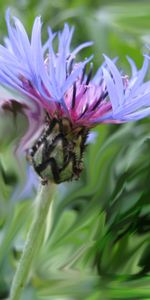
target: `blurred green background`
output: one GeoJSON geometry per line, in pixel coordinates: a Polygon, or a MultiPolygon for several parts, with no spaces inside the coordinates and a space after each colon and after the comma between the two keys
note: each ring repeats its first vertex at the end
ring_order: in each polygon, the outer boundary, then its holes
{"type": "MultiPolygon", "coordinates": [[[[85,168],[80,181],[60,185],[48,218],[45,231],[39,241],[39,246],[22,300],[78,300],[141,299],[150,299],[150,132],[150,123],[149,118],[139,122],[125,125],[99,125],[95,130],[98,134],[96,141],[88,147],[85,156],[85,168]]],[[[142,61],[142,53],[145,49],[145,45],[150,43],[150,1],[127,1],[57,0],[51,1],[26,0],[6,1],[0,0],[0,36],[1,42],[6,34],[5,11],[7,7],[11,8],[12,15],[18,16],[25,25],[26,29],[30,34],[35,16],[41,15],[43,22],[43,42],[46,38],[46,28],[49,24],[53,30],[60,30],[65,22],[74,25],[76,29],[72,46],[87,40],[93,40],[94,44],[91,49],[83,50],[81,54],[84,58],[94,52],[95,69],[102,63],[102,53],[107,53],[111,58],[119,56],[118,64],[130,75],[130,71],[125,55],[131,56],[140,68],[142,61]]],[[[7,299],[11,282],[15,271],[34,212],[34,204],[33,199],[36,194],[36,186],[29,187],[27,180],[27,164],[24,158],[19,164],[14,154],[14,150],[19,138],[27,128],[27,123],[19,108],[16,116],[9,111],[1,112],[0,121],[0,299],[7,299]]]]}

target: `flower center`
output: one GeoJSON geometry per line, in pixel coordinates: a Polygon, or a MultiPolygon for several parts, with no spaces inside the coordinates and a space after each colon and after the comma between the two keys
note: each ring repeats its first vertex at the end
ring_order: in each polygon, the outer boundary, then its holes
{"type": "Polygon", "coordinates": [[[66,118],[58,119],[54,118],[45,127],[42,134],[29,151],[28,150],[27,157],[28,159],[37,173],[41,177],[43,185],[50,181],[52,181],[58,184],[62,182],[74,179],[79,179],[80,174],[83,168],[83,153],[85,149],[85,144],[88,133],[88,129],[85,127],[73,127],[70,121],[66,118]]]}

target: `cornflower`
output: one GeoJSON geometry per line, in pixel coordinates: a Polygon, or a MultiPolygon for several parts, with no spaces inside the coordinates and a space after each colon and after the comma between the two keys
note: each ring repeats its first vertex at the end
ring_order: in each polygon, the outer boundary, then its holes
{"type": "MultiPolygon", "coordinates": [[[[41,35],[41,31],[42,25],[40,17],[36,17],[32,29],[31,39],[29,39],[24,27],[17,17],[13,17],[13,23],[11,23],[9,9],[6,14],[6,19],[8,31],[8,38],[5,39],[5,46],[0,45],[0,84],[12,90],[12,97],[14,91],[18,93],[17,101],[24,105],[24,110],[28,116],[29,124],[29,129],[22,142],[22,146],[26,149],[28,159],[44,184],[50,180],[56,183],[60,183],[67,180],[78,179],[83,168],[83,155],[88,135],[90,129],[101,123],[123,123],[142,119],[150,114],[150,81],[144,82],[148,68],[149,60],[145,56],[142,67],[139,71],[131,58],[127,58],[131,68],[131,76],[124,75],[117,67],[115,61],[104,55],[104,62],[98,69],[94,76],[93,71],[92,56],[81,62],[76,62],[76,54],[84,48],[91,46],[93,42],[87,42],[80,45],[71,52],[70,46],[74,29],[65,24],[62,32],[53,33],[50,27],[48,27],[48,38],[45,44],[42,46],[41,35]],[[54,51],[53,42],[57,35],[58,42],[58,48],[56,52],[54,51]]],[[[11,101],[11,97],[6,100],[11,101]]],[[[5,103],[4,98],[2,103],[5,103]]]]}
{"type": "MultiPolygon", "coordinates": [[[[29,274],[33,258],[39,245],[39,238],[42,234],[44,225],[57,183],[59,183],[69,180],[78,179],[83,168],[83,156],[90,129],[101,123],[121,123],[139,120],[150,115],[150,81],[145,81],[149,63],[149,57],[144,56],[144,61],[140,70],[138,70],[133,60],[127,57],[129,63],[131,67],[131,76],[126,75],[116,67],[116,61],[104,55],[104,62],[93,76],[93,71],[92,56],[80,62],[76,62],[76,56],[83,48],[91,46],[93,42],[87,42],[80,45],[72,51],[70,49],[74,29],[65,24],[62,32],[54,33],[48,26],[48,38],[45,44],[42,44],[41,37],[42,24],[39,16],[35,19],[30,40],[24,27],[18,18],[14,17],[11,23],[9,10],[7,10],[6,16],[6,20],[8,31],[8,38],[5,39],[5,46],[0,45],[0,72],[1,106],[5,107],[14,101],[20,103],[23,111],[28,116],[29,127],[27,132],[20,143],[20,148],[26,151],[27,157],[34,169],[41,179],[43,185],[37,197],[35,214],[16,273],[13,280],[10,292],[10,300],[19,300],[29,274]],[[57,35],[58,49],[54,52],[53,42],[57,35]]],[[[24,191],[28,192],[30,185],[24,191]]]]}

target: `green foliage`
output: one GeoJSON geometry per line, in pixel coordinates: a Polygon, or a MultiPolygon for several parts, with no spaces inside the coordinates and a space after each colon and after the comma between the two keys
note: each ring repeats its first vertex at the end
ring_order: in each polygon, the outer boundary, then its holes
{"type": "MultiPolygon", "coordinates": [[[[94,144],[89,145],[85,157],[85,168],[80,181],[60,185],[46,224],[45,232],[39,239],[40,247],[35,258],[26,288],[22,300],[77,300],[84,299],[88,300],[129,299],[150,299],[150,290],[149,286],[150,274],[150,204],[149,200],[150,190],[149,180],[150,176],[150,126],[149,119],[137,123],[124,125],[101,125],[96,128],[98,135],[94,144]]],[[[88,56],[91,52],[95,52],[95,64],[97,68],[102,60],[103,51],[112,57],[119,56],[121,64],[128,70],[128,65],[125,59],[127,54],[135,59],[138,65],[141,65],[142,57],[140,51],[145,42],[149,42],[150,36],[150,6],[149,1],[96,1],[75,0],[37,1],[32,0],[12,1],[1,1],[1,9],[0,13],[1,21],[0,31],[1,39],[6,33],[6,27],[4,21],[4,14],[7,6],[12,7],[12,13],[18,15],[24,22],[30,32],[34,18],[38,14],[42,15],[44,23],[44,34],[46,38],[46,25],[50,25],[55,29],[60,29],[65,21],[76,26],[75,43],[93,39],[95,43],[92,49],[84,50],[82,56],[88,56]]],[[[34,211],[33,194],[14,199],[13,195],[17,187],[21,192],[26,180],[26,164],[25,159],[18,165],[14,152],[14,145],[26,127],[26,120],[20,122],[22,115],[18,112],[15,122],[10,112],[1,113],[0,122],[0,259],[0,299],[7,299],[13,275],[25,241],[26,235],[31,223],[34,211]]]]}

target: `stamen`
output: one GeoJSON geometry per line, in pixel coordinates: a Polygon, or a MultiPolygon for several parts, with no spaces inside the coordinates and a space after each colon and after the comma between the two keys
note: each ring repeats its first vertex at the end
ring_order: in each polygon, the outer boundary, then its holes
{"type": "Polygon", "coordinates": [[[108,96],[108,91],[105,90],[105,93],[102,94],[103,100],[108,96]]]}
{"type": "Polygon", "coordinates": [[[95,104],[91,110],[92,111],[94,111],[99,105],[103,99],[101,95],[100,97],[95,104]]]}
{"type": "Polygon", "coordinates": [[[68,72],[67,72],[69,76],[72,71],[75,58],[74,60],[74,58],[72,59],[71,60],[68,65],[68,72]]]}
{"type": "Polygon", "coordinates": [[[85,76],[86,70],[86,64],[83,69],[80,83],[82,84],[83,81],[85,76]]]}
{"type": "Polygon", "coordinates": [[[91,63],[90,66],[89,72],[87,76],[86,83],[84,84],[88,85],[91,79],[93,70],[93,63],[91,63]]]}
{"type": "Polygon", "coordinates": [[[86,85],[84,88],[83,96],[85,94],[88,88],[87,87],[86,85]]]}
{"type": "Polygon", "coordinates": [[[99,83],[99,86],[101,86],[104,80],[103,78],[102,78],[99,83]]]}
{"type": "Polygon", "coordinates": [[[72,109],[74,109],[75,105],[76,91],[76,83],[73,84],[73,89],[72,102],[72,109]]]}
{"type": "Polygon", "coordinates": [[[92,111],[94,111],[104,99],[108,96],[108,92],[107,91],[104,93],[102,93],[102,96],[101,94],[99,98],[91,110],[92,111]]]}
{"type": "MultiPolygon", "coordinates": [[[[85,84],[85,88],[83,94],[83,96],[86,92],[88,87],[87,87],[91,79],[93,70],[93,63],[91,63],[90,66],[89,73],[88,71],[87,78],[85,84]]],[[[83,71],[84,71],[84,70],[83,69],[83,71]]]]}
{"type": "Polygon", "coordinates": [[[89,106],[86,102],[86,105],[84,111],[83,111],[78,119],[82,118],[85,113],[87,112],[89,106]]]}

